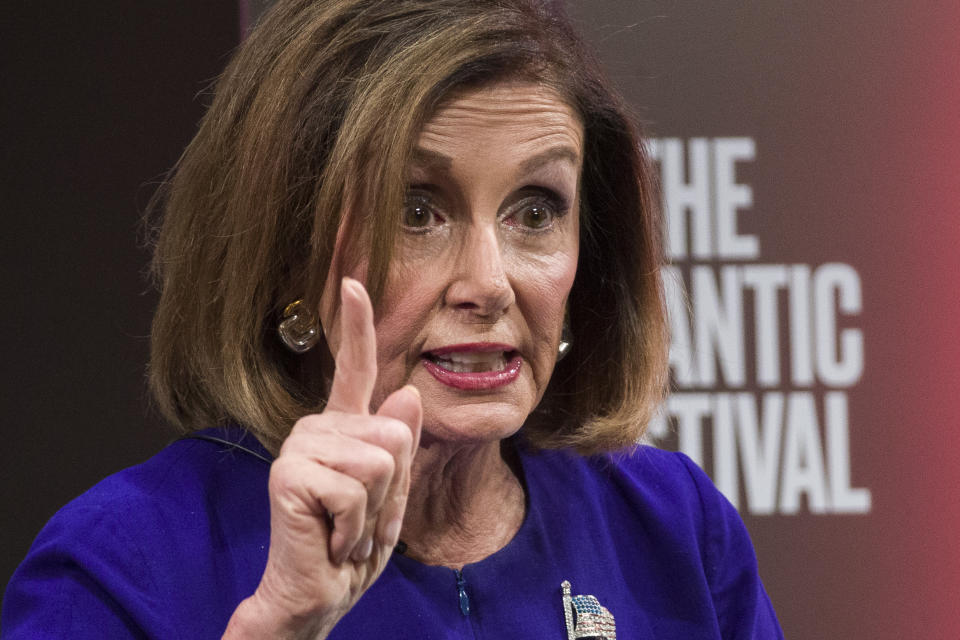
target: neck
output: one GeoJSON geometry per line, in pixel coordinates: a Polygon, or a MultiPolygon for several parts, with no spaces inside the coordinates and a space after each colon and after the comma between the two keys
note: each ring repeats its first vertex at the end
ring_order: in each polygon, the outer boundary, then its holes
{"type": "Polygon", "coordinates": [[[467,445],[430,441],[426,437],[413,462],[411,473],[411,488],[405,513],[401,537],[407,546],[406,554],[426,564],[447,566],[458,569],[469,563],[479,561],[504,547],[518,531],[523,519],[525,508],[524,489],[504,455],[513,455],[499,441],[467,445]]]}

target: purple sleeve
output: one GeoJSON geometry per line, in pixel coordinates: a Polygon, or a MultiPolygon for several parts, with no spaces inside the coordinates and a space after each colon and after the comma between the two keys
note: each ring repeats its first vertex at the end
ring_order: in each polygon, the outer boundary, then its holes
{"type": "Polygon", "coordinates": [[[760,579],[756,556],[745,525],[736,510],[714,485],[707,475],[690,459],[682,454],[677,454],[683,462],[698,492],[703,513],[702,547],[704,554],[705,571],[715,606],[722,637],[726,640],[755,640],[782,639],[783,635],[771,603],[760,579]]]}
{"type": "MultiPolygon", "coordinates": [[[[155,618],[157,603],[149,571],[150,563],[112,514],[107,511],[64,509],[50,521],[38,537],[27,557],[14,574],[6,590],[3,606],[3,637],[7,640],[23,638],[147,638],[148,632],[134,620],[155,618]]],[[[150,633],[164,632],[161,620],[153,620],[161,625],[150,633]]],[[[167,628],[165,637],[178,637],[172,630],[167,628]]]]}

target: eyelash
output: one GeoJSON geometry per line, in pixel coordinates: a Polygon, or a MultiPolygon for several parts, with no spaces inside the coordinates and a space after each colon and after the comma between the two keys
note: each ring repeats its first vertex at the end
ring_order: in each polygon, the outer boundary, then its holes
{"type": "MultiPolygon", "coordinates": [[[[526,194],[516,203],[511,206],[504,219],[508,220],[537,206],[545,208],[549,211],[550,217],[544,226],[537,228],[522,224],[507,225],[521,233],[536,234],[549,232],[553,227],[555,221],[562,218],[569,212],[570,206],[565,198],[551,189],[542,187],[528,187],[523,190],[526,194]]],[[[404,206],[402,224],[407,233],[424,234],[431,233],[437,225],[431,224],[420,226],[407,225],[406,215],[414,208],[423,208],[428,212],[432,219],[439,219],[441,225],[447,219],[438,213],[432,204],[430,194],[415,190],[411,190],[406,196],[404,206]]]]}

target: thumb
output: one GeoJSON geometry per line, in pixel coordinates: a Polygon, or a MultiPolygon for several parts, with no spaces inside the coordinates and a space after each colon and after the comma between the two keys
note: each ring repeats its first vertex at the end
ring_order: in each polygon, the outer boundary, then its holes
{"type": "Polygon", "coordinates": [[[407,385],[388,396],[381,405],[376,415],[400,420],[410,427],[413,437],[413,447],[411,451],[411,456],[415,453],[419,445],[422,422],[422,406],[420,392],[412,385],[407,385]]]}

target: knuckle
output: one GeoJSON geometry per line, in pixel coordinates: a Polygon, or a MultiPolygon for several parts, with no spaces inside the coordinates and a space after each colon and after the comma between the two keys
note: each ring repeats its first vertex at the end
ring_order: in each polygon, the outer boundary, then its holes
{"type": "Polygon", "coordinates": [[[365,508],[367,497],[367,492],[365,486],[359,481],[355,481],[351,482],[346,482],[342,488],[343,493],[347,501],[352,505],[356,505],[362,509],[365,508]]]}
{"type": "Polygon", "coordinates": [[[285,493],[294,490],[300,483],[300,474],[295,471],[296,464],[288,457],[279,457],[271,466],[268,483],[269,489],[271,493],[285,493]]]}
{"type": "Polygon", "coordinates": [[[281,455],[273,461],[270,467],[270,478],[272,479],[276,478],[279,479],[291,475],[294,467],[297,465],[294,459],[289,455],[285,456],[281,455]]]}
{"type": "Polygon", "coordinates": [[[286,460],[291,456],[296,455],[297,452],[301,447],[297,433],[292,432],[285,440],[281,446],[278,456],[273,464],[275,465],[282,460],[286,460]]]}
{"type": "Polygon", "coordinates": [[[322,421],[322,414],[308,414],[299,418],[295,423],[292,432],[293,433],[305,431],[309,431],[316,427],[316,425],[322,421]]]}
{"type": "Polygon", "coordinates": [[[395,468],[395,459],[389,452],[382,448],[378,448],[372,451],[369,462],[373,476],[379,478],[389,477],[393,475],[395,468]]]}
{"type": "Polygon", "coordinates": [[[293,427],[281,446],[280,455],[295,453],[305,448],[311,437],[319,433],[330,430],[330,422],[329,418],[323,414],[310,414],[300,418],[295,422],[293,427]]]}

